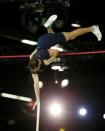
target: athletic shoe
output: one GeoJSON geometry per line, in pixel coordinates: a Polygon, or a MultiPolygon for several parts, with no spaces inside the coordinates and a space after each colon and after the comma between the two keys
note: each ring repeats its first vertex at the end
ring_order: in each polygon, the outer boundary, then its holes
{"type": "Polygon", "coordinates": [[[57,15],[51,15],[48,19],[44,25],[45,28],[46,26],[46,28],[51,26],[56,19],[57,19],[57,15]]]}
{"type": "Polygon", "coordinates": [[[98,25],[94,25],[93,27],[92,25],[93,30],[92,33],[97,37],[98,41],[101,41],[102,37],[102,34],[100,30],[98,25]]]}

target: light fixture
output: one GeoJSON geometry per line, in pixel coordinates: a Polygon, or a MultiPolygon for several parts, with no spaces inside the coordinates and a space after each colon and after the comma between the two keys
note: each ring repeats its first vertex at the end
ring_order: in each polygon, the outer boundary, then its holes
{"type": "Polygon", "coordinates": [[[86,108],[80,108],[78,111],[79,115],[84,116],[88,115],[87,114],[87,112],[86,108]]]}
{"type": "Polygon", "coordinates": [[[50,107],[50,114],[54,116],[58,116],[61,115],[62,111],[62,108],[60,104],[58,103],[53,103],[50,107]]]}
{"type": "Polygon", "coordinates": [[[31,102],[33,100],[31,98],[20,96],[12,94],[5,93],[1,93],[1,96],[7,98],[18,100],[22,101],[31,102]]]}
{"type": "Polygon", "coordinates": [[[71,26],[73,27],[77,27],[77,28],[82,26],[80,24],[72,23],[71,26]]]}
{"type": "Polygon", "coordinates": [[[76,20],[77,21],[73,21],[71,24],[72,27],[76,27],[77,28],[81,27],[81,26],[80,22],[76,20]]]}
{"type": "Polygon", "coordinates": [[[105,119],[105,114],[103,114],[103,119],[105,119]]]}
{"type": "Polygon", "coordinates": [[[37,43],[37,42],[25,39],[22,39],[21,42],[25,44],[32,45],[36,45],[37,43]]]}
{"type": "MultiPolygon", "coordinates": [[[[51,69],[53,70],[57,70],[61,72],[64,71],[64,70],[70,68],[64,64],[66,63],[55,63],[57,62],[51,64],[51,69]]],[[[59,62],[60,62],[60,61],[59,60],[59,62]]]]}
{"type": "Polygon", "coordinates": [[[60,128],[60,130],[58,131],[65,131],[65,129],[64,128],[60,128]]]}
{"type": "Polygon", "coordinates": [[[64,79],[63,81],[62,79],[61,86],[62,88],[67,87],[69,83],[69,80],[68,79],[64,79]]]}
{"type": "Polygon", "coordinates": [[[54,65],[50,67],[52,68],[50,69],[55,70],[60,70],[61,66],[57,65],[54,65]]]}

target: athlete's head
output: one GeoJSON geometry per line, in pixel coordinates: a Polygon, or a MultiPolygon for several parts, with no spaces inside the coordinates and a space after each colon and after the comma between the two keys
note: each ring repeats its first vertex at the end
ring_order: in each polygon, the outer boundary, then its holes
{"type": "Polygon", "coordinates": [[[31,60],[30,58],[29,64],[31,68],[32,73],[36,73],[34,74],[38,73],[41,65],[41,61],[35,57],[34,56],[31,60]]]}

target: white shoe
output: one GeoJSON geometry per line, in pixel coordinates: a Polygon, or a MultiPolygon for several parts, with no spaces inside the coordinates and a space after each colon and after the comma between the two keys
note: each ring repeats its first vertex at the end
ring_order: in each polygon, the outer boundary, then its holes
{"type": "Polygon", "coordinates": [[[57,19],[57,15],[51,15],[48,19],[44,25],[45,28],[46,26],[46,28],[52,25],[55,20],[57,19]]]}
{"type": "Polygon", "coordinates": [[[97,37],[98,41],[101,41],[102,37],[102,34],[100,30],[98,25],[94,25],[93,27],[92,25],[93,30],[92,33],[97,37]]]}

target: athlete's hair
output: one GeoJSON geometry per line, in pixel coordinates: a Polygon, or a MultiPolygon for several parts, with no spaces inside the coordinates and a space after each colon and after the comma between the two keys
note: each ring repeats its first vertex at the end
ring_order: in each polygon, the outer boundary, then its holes
{"type": "Polygon", "coordinates": [[[38,59],[37,59],[35,55],[33,55],[35,56],[31,58],[29,62],[29,65],[31,69],[32,73],[36,73],[34,74],[38,73],[40,64],[38,59]]]}

